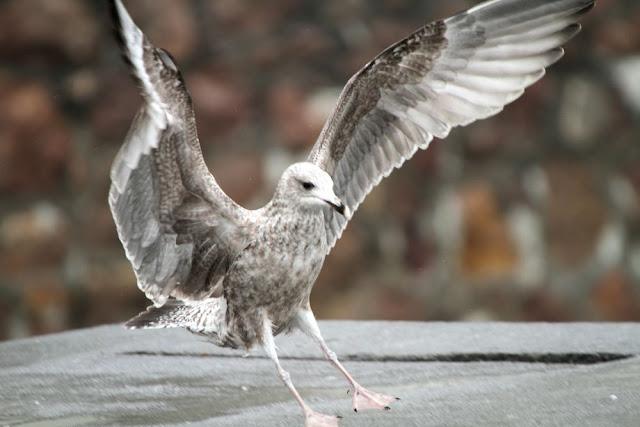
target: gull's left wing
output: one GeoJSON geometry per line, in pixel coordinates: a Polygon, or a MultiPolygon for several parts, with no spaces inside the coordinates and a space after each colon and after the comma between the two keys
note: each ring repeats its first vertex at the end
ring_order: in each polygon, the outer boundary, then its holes
{"type": "Polygon", "coordinates": [[[172,298],[190,301],[208,299],[221,293],[223,281],[233,261],[249,240],[246,210],[231,200],[220,188],[204,162],[197,134],[192,102],[180,72],[168,52],[153,46],[131,18],[121,0],[111,0],[112,11],[123,54],[140,89],[143,103],[112,166],[109,203],[121,242],[135,272],[139,288],[159,307],[172,298]]]}
{"type": "MultiPolygon", "coordinates": [[[[576,19],[594,6],[594,0],[492,0],[451,18],[429,24],[384,51],[349,80],[340,97],[336,108],[326,124],[308,159],[325,170],[334,179],[335,191],[349,209],[351,215],[373,187],[413,155],[419,149],[426,149],[433,137],[445,138],[454,126],[462,126],[498,113],[544,75],[545,68],[561,58],[563,51],[560,46],[574,36],[581,28],[576,19]]],[[[350,219],[327,210],[325,214],[328,248],[333,247],[350,219]]]]}

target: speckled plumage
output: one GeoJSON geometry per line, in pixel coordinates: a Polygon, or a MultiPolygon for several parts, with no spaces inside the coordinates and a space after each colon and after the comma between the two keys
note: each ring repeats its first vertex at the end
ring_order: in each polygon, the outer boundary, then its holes
{"type": "Polygon", "coordinates": [[[234,263],[228,274],[224,289],[224,296],[229,307],[227,314],[228,336],[237,344],[241,343],[247,347],[260,340],[260,327],[265,316],[269,318],[274,328],[274,335],[289,329],[297,311],[308,306],[310,292],[322,266],[326,254],[323,217],[320,212],[303,215],[282,215],[282,206],[272,204],[261,212],[258,218],[263,221],[256,230],[256,238],[241,254],[234,263]]]}
{"type": "Polygon", "coordinates": [[[428,24],[382,52],[349,80],[306,161],[285,169],[270,203],[254,212],[243,208],[226,196],[204,163],[197,135],[194,112],[184,80],[169,53],[152,45],[130,18],[121,0],[110,0],[123,52],[145,100],[112,166],[109,202],[119,235],[140,287],[155,304],[126,324],[131,328],[182,327],[206,336],[218,345],[245,348],[260,344],[275,363],[281,378],[303,409],[307,427],[336,427],[337,418],[315,413],[306,405],[278,361],[273,336],[296,327],[314,339],[351,385],[354,409],[386,409],[393,398],[366,390],[351,377],[325,343],[309,306],[309,295],[326,257],[355,211],[371,189],[420,149],[426,149],[433,138],[445,138],[453,128],[495,115],[544,75],[545,69],[563,56],[562,46],[581,29],[576,20],[594,6],[594,0],[491,0],[450,18],[428,24]]]}
{"type": "MultiPolygon", "coordinates": [[[[243,248],[221,267],[216,264],[214,270],[224,272],[222,277],[215,276],[216,283],[209,283],[210,294],[204,299],[169,300],[160,306],[152,306],[145,312],[130,320],[127,325],[131,327],[185,327],[193,332],[208,336],[218,345],[249,349],[262,340],[262,323],[266,317],[272,323],[274,335],[291,329],[296,312],[308,306],[311,289],[320,271],[327,252],[323,209],[335,209],[325,202],[326,206],[301,202],[297,193],[291,191],[290,186],[298,187],[297,176],[308,180],[316,173],[321,175],[317,182],[322,182],[322,174],[327,175],[312,164],[294,164],[284,176],[271,202],[264,207],[255,211],[247,211],[242,224],[242,236],[251,236],[243,241],[243,248]],[[213,298],[216,288],[220,288],[219,294],[213,298]],[[206,320],[207,315],[216,320],[206,320]]],[[[209,271],[198,267],[207,257],[205,253],[199,253],[192,263],[191,272],[185,276],[189,280],[200,271],[209,271]]],[[[194,251],[198,250],[198,245],[194,245],[194,251]]],[[[331,182],[325,175],[324,180],[331,182]]]]}

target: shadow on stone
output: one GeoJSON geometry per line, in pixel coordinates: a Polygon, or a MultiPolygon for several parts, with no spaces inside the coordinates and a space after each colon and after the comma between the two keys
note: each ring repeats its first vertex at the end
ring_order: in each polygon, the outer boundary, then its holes
{"type": "MultiPolygon", "coordinates": [[[[590,365],[627,359],[634,356],[632,354],[612,353],[533,353],[529,354],[513,353],[455,353],[450,354],[427,356],[378,356],[370,354],[353,355],[340,358],[345,361],[374,362],[437,362],[460,363],[489,362],[527,363],[556,364],[579,365],[590,365]]],[[[202,353],[170,352],[132,351],[119,354],[125,356],[181,357],[190,358],[220,358],[243,359],[267,359],[267,356],[253,355],[214,354],[202,353]]],[[[279,359],[288,360],[315,361],[324,360],[323,358],[317,357],[283,356],[279,359]]]]}

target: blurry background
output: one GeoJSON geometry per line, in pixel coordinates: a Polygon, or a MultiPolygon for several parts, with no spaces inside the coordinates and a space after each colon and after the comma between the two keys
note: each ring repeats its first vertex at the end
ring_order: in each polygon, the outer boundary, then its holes
{"type": "MultiPolygon", "coordinates": [[[[312,304],[319,318],[460,320],[464,319],[543,320],[640,320],[640,3],[636,0],[598,0],[598,5],[583,21],[584,31],[566,46],[566,56],[543,79],[498,117],[453,132],[446,141],[436,141],[371,193],[328,259],[313,293],[312,304]]],[[[0,8],[0,340],[128,319],[147,305],[117,239],[107,204],[109,166],[141,101],[113,41],[106,2],[77,0],[2,0],[0,8]]],[[[126,2],[135,19],[156,45],[169,49],[178,60],[194,99],[202,143],[208,163],[225,191],[244,206],[257,208],[271,196],[277,177],[290,162],[303,158],[315,140],[345,81],[375,54],[425,22],[462,10],[478,2],[461,0],[268,0],[131,0],[126,2]]]]}

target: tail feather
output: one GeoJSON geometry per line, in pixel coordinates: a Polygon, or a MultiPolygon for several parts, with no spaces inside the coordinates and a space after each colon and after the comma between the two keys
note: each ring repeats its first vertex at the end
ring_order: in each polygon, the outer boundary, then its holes
{"type": "Polygon", "coordinates": [[[132,329],[163,328],[168,328],[183,327],[193,332],[207,335],[224,336],[226,313],[226,300],[223,298],[210,298],[205,300],[192,302],[184,302],[172,299],[167,301],[162,307],[150,306],[143,312],[139,314],[125,323],[126,327],[132,329]]]}
{"type": "Polygon", "coordinates": [[[180,319],[184,317],[180,314],[185,310],[184,304],[171,301],[167,301],[163,306],[157,307],[154,305],[149,306],[145,311],[140,313],[126,322],[125,326],[130,329],[159,328],[180,327],[182,323],[180,319]]]}

